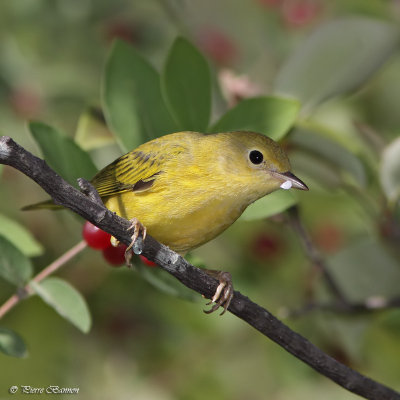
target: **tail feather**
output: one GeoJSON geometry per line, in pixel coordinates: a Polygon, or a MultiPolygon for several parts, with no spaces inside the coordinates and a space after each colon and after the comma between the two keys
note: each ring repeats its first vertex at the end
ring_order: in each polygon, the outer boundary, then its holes
{"type": "Polygon", "coordinates": [[[21,210],[25,211],[36,210],[44,209],[59,210],[63,209],[63,207],[54,203],[53,200],[48,200],[46,201],[45,201],[29,205],[23,207],[21,210]]]}

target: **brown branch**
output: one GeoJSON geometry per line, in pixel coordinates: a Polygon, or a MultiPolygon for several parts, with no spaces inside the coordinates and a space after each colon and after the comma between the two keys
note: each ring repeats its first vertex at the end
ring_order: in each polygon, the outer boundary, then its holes
{"type": "MultiPolygon", "coordinates": [[[[303,337],[290,329],[266,310],[236,291],[230,306],[229,311],[249,324],[299,359],[346,389],[367,399],[374,400],[400,400],[400,394],[393,390],[359,373],[337,361],[319,349],[303,337]]],[[[0,163],[9,165],[17,169],[38,183],[53,199],[56,203],[70,209],[109,233],[126,244],[130,244],[130,235],[127,230],[130,222],[117,216],[100,204],[72,187],[53,171],[48,166],[44,161],[34,156],[17,144],[10,137],[0,137],[0,163]]],[[[144,245],[143,254],[149,259],[155,262],[178,279],[185,285],[208,298],[212,296],[216,289],[218,282],[201,270],[191,265],[179,255],[147,235],[144,245]]]]}

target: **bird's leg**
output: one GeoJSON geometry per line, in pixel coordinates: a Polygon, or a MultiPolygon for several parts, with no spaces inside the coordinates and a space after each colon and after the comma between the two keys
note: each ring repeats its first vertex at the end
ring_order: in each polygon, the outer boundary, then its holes
{"type": "Polygon", "coordinates": [[[204,310],[204,312],[208,314],[213,312],[217,310],[220,306],[224,308],[220,315],[224,314],[229,306],[234,294],[232,279],[231,275],[229,272],[205,269],[204,271],[209,275],[219,280],[219,284],[211,301],[206,305],[210,305],[211,303],[215,303],[210,310],[204,310]]]}
{"type": "Polygon", "coordinates": [[[127,248],[125,252],[125,258],[127,265],[130,265],[130,262],[132,258],[132,254],[133,252],[139,254],[141,253],[141,248],[140,250],[136,250],[134,246],[137,244],[138,239],[141,232],[141,238],[143,242],[145,240],[147,231],[145,226],[142,224],[140,222],[137,218],[134,218],[130,220],[131,225],[129,226],[128,230],[132,230],[133,228],[133,234],[131,237],[131,242],[127,248]]]}

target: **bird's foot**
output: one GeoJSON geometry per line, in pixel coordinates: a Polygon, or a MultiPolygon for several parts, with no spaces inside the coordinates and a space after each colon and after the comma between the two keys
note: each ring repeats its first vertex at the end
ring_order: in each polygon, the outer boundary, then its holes
{"type": "Polygon", "coordinates": [[[215,303],[209,310],[204,310],[205,313],[209,314],[215,311],[220,307],[223,307],[223,310],[220,315],[223,315],[226,311],[230,304],[234,294],[234,292],[231,274],[228,272],[222,271],[208,270],[204,270],[207,274],[219,280],[219,284],[211,301],[207,305],[215,303]]]}
{"type": "Polygon", "coordinates": [[[131,260],[134,253],[139,255],[142,251],[142,242],[145,240],[147,231],[145,226],[142,224],[140,222],[137,218],[134,218],[129,221],[131,224],[127,230],[133,230],[133,234],[131,237],[131,242],[127,248],[125,252],[125,258],[127,265],[130,265],[131,260]],[[141,237],[139,236],[141,233],[141,237]]]}

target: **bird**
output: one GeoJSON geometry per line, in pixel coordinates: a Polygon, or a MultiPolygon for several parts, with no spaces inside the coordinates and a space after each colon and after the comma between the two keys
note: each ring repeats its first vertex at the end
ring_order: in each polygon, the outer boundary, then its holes
{"type": "MultiPolygon", "coordinates": [[[[207,134],[190,131],[184,131],[164,135],[142,144],[135,149],[123,155],[97,173],[91,181],[106,207],[120,216],[131,221],[133,232],[131,244],[127,250],[131,249],[132,245],[141,233],[144,240],[147,233],[163,244],[182,255],[215,238],[235,222],[250,204],[280,188],[308,190],[307,185],[292,173],[289,160],[281,145],[265,135],[250,131],[237,131],[207,134]]],[[[226,311],[233,297],[233,284],[230,274],[224,271],[206,270],[206,272],[218,279],[219,284],[210,304],[215,303],[207,313],[223,308],[222,315],[226,311]]]]}
{"type": "MultiPolygon", "coordinates": [[[[146,231],[156,239],[182,255],[213,239],[234,223],[247,207],[256,200],[280,188],[287,189],[292,188],[308,190],[307,186],[290,171],[290,162],[282,147],[276,142],[263,134],[247,131],[237,131],[211,134],[186,131],[165,135],[143,144],[114,161],[99,172],[91,181],[107,208],[119,215],[132,221],[132,227],[135,231],[133,239],[137,238],[141,228],[145,237],[146,231]]],[[[233,296],[233,287],[230,275],[223,271],[215,271],[207,270],[209,274],[217,278],[220,283],[211,302],[215,303],[210,313],[223,306],[225,312],[233,296]]]]}

